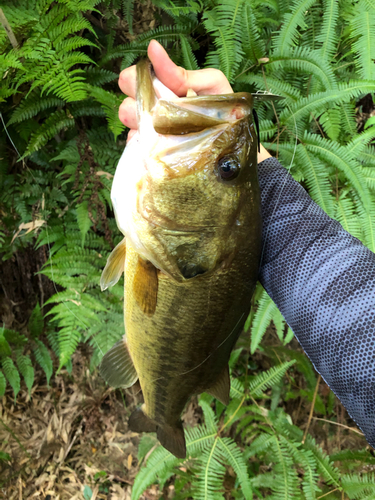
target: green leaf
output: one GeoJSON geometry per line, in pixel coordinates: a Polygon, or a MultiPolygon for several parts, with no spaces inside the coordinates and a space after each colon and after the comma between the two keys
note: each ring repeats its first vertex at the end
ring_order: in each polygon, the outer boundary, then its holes
{"type": "Polygon", "coordinates": [[[269,325],[273,317],[278,312],[277,307],[268,294],[264,291],[259,301],[258,306],[256,313],[252,322],[251,333],[251,351],[252,355],[255,352],[259,345],[267,328],[269,325]]]}
{"type": "Polygon", "coordinates": [[[93,491],[92,490],[89,486],[85,485],[84,487],[83,494],[85,500],[91,500],[91,499],[93,495],[93,491]]]}
{"type": "Polygon", "coordinates": [[[89,230],[91,226],[91,221],[89,216],[88,205],[88,201],[84,201],[78,205],[76,209],[76,214],[78,226],[80,230],[82,236],[82,240],[81,243],[83,249],[85,241],[85,240],[87,233],[89,230]]]}
{"type": "Polygon", "coordinates": [[[2,369],[5,376],[12,388],[14,393],[14,399],[16,400],[17,395],[20,389],[20,375],[11,358],[7,357],[6,358],[2,360],[2,369]]]}
{"type": "Polygon", "coordinates": [[[11,354],[11,349],[8,342],[5,337],[4,334],[4,328],[0,329],[0,358],[8,356],[12,355],[11,354]]]}
{"type": "Polygon", "coordinates": [[[32,338],[38,338],[41,333],[42,333],[44,325],[43,314],[42,316],[41,309],[38,302],[33,310],[28,323],[28,327],[32,338]]]}
{"type": "Polygon", "coordinates": [[[34,353],[37,361],[45,373],[47,380],[47,385],[48,385],[53,372],[53,366],[51,357],[47,348],[40,340],[36,340],[36,346],[34,349],[34,353]]]}
{"type": "Polygon", "coordinates": [[[261,396],[264,390],[270,387],[274,384],[279,382],[282,378],[290,366],[291,367],[295,362],[295,360],[291,360],[291,361],[283,363],[277,366],[270,368],[268,371],[260,373],[260,374],[252,378],[249,385],[249,390],[251,395],[257,396],[261,396]]]}
{"type": "Polygon", "coordinates": [[[0,452],[0,461],[10,461],[11,459],[10,455],[8,453],[1,451],[0,452]]]}
{"type": "Polygon", "coordinates": [[[234,470],[236,474],[241,487],[243,496],[244,496],[245,500],[250,500],[253,498],[253,494],[250,479],[247,470],[246,463],[243,457],[242,451],[231,438],[219,438],[219,448],[222,452],[224,459],[229,462],[229,463],[234,470]]]}
{"type": "Polygon", "coordinates": [[[2,372],[0,370],[0,399],[5,394],[6,384],[6,380],[2,372]]]}
{"type": "Polygon", "coordinates": [[[34,380],[34,370],[32,366],[31,360],[29,357],[22,354],[18,354],[17,357],[17,364],[20,372],[24,378],[27,387],[30,395],[34,380]]]}

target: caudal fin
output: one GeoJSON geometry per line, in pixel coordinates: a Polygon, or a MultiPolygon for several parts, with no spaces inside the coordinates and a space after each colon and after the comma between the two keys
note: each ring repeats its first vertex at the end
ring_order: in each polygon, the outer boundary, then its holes
{"type": "Polygon", "coordinates": [[[184,433],[181,421],[175,427],[169,426],[171,425],[158,426],[157,433],[157,437],[164,448],[165,448],[178,458],[186,458],[186,445],[184,433]]]}
{"type": "Polygon", "coordinates": [[[134,432],[156,432],[158,426],[144,413],[143,409],[144,405],[142,407],[135,410],[131,415],[128,422],[129,428],[134,432]]]}
{"type": "Polygon", "coordinates": [[[183,427],[180,421],[175,427],[167,424],[160,426],[147,416],[145,412],[145,405],[142,405],[142,407],[135,410],[131,415],[128,422],[129,428],[134,432],[157,432],[157,437],[164,448],[165,448],[178,458],[186,458],[186,445],[183,427]]]}

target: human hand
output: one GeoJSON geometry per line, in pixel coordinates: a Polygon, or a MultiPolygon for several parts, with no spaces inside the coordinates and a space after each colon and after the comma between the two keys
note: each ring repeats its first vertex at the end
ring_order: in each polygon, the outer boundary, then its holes
{"type": "MultiPolygon", "coordinates": [[[[211,95],[232,93],[233,91],[228,81],[223,73],[219,70],[211,68],[199,70],[189,71],[174,64],[164,49],[156,40],[152,40],[149,45],[148,50],[148,56],[153,66],[156,75],[158,79],[178,96],[182,97],[186,96],[187,90],[192,89],[199,95],[211,95]]],[[[119,85],[121,90],[128,96],[121,105],[119,111],[119,118],[130,130],[128,136],[128,141],[136,131],[137,127],[136,106],[135,98],[136,88],[136,68],[134,65],[121,72],[119,79],[119,85]]],[[[261,144],[260,147],[260,153],[258,153],[258,163],[271,156],[261,144]]]]}

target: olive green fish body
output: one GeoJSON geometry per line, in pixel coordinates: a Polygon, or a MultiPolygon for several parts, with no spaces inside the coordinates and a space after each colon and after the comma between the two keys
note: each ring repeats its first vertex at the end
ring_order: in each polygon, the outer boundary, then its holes
{"type": "Polygon", "coordinates": [[[114,284],[125,269],[125,338],[113,347],[103,358],[101,371],[107,382],[116,387],[129,387],[139,378],[145,404],[130,417],[129,426],[136,431],[156,431],[161,444],[178,457],[184,457],[186,452],[181,415],[191,395],[207,391],[227,405],[229,397],[228,359],[249,312],[251,299],[257,278],[261,251],[261,228],[260,197],[257,175],[257,146],[252,113],[252,96],[245,93],[214,96],[157,99],[154,89],[168,94],[153,77],[148,63],[144,61],[137,65],[137,98],[139,130],[129,142],[117,168],[111,193],[117,224],[126,237],[115,249],[109,258],[101,280],[102,290],[114,284]]]}
{"type": "Polygon", "coordinates": [[[143,392],[145,403],[145,413],[159,425],[177,423],[186,404],[191,396],[209,390],[227,365],[230,353],[241,331],[250,309],[250,301],[256,281],[259,244],[250,246],[238,253],[229,268],[220,270],[210,277],[198,277],[189,283],[181,284],[166,276],[159,274],[157,307],[154,314],[150,317],[144,314],[134,298],[133,290],[138,258],[138,254],[130,248],[127,252],[125,271],[125,318],[127,341],[143,392]]]}

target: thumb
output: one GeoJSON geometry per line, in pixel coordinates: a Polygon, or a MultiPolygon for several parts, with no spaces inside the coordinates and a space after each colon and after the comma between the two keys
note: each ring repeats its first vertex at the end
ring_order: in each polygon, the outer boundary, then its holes
{"type": "Polygon", "coordinates": [[[219,70],[213,68],[200,70],[190,71],[176,65],[170,58],[165,50],[156,40],[152,40],[149,45],[148,50],[148,55],[156,74],[157,78],[172,91],[179,96],[185,96],[188,89],[191,88],[198,94],[207,95],[232,93],[233,91],[228,81],[223,73],[219,70]]]}

